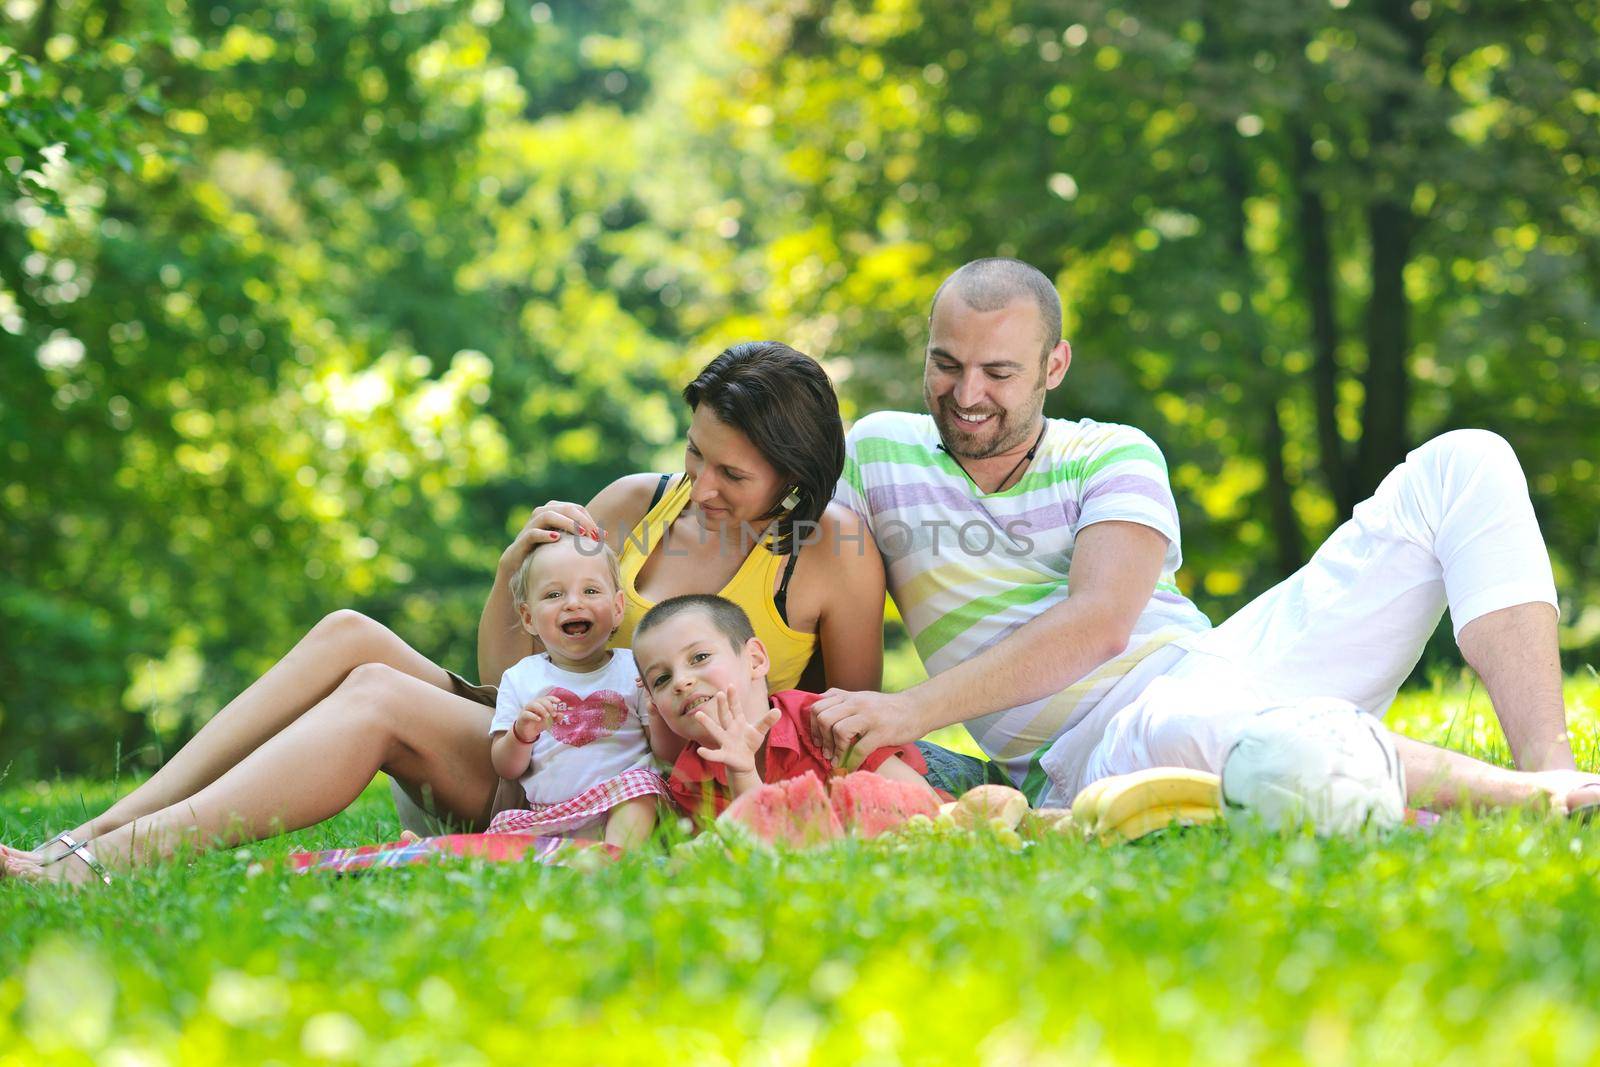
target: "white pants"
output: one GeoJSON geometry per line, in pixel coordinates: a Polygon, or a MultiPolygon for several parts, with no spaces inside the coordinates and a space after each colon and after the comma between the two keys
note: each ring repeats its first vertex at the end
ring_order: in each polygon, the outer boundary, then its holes
{"type": "Polygon", "coordinates": [[[1437,437],[1412,452],[1333,534],[1304,567],[1217,627],[1177,642],[1187,653],[1107,720],[1095,737],[1062,736],[1043,763],[1077,772],[1055,777],[1046,804],[1068,804],[1078,788],[1102,777],[1158,766],[1181,766],[1217,772],[1242,723],[1262,710],[1312,697],[1339,697],[1382,716],[1418,660],[1447,604],[1456,638],[1468,623],[1493,611],[1529,602],[1557,604],[1552,572],[1518,460],[1506,440],[1487,431],[1460,430],[1437,437]]]}

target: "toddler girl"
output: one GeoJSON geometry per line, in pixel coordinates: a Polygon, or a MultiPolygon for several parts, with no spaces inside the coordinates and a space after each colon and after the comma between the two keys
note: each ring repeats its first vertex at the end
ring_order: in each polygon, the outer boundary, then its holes
{"type": "Polygon", "coordinates": [[[627,649],[609,650],[606,645],[625,611],[615,553],[601,542],[565,536],[534,548],[512,579],[512,595],[524,629],[541,641],[544,651],[521,660],[502,675],[491,729],[491,756],[495,771],[504,778],[521,780],[530,809],[499,812],[490,823],[489,832],[518,832],[585,837],[603,836],[605,843],[626,847],[642,842],[655,825],[657,798],[668,795],[661,777],[653,770],[634,657],[627,649]]]}

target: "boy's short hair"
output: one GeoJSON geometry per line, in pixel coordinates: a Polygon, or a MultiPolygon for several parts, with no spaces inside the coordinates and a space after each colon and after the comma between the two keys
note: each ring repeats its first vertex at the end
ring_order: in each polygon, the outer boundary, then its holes
{"type": "MultiPolygon", "coordinates": [[[[515,606],[519,607],[526,603],[529,577],[533,561],[539,549],[555,544],[560,541],[536,542],[510,579],[510,588],[515,606]]],[[[588,539],[578,544],[579,554],[603,556],[614,591],[621,588],[619,560],[614,550],[606,542],[588,539]]],[[[562,534],[562,539],[569,539],[572,535],[562,534]]]]}
{"type": "Polygon", "coordinates": [[[741,650],[755,634],[746,612],[737,604],[723,597],[712,594],[688,594],[672,597],[658,603],[643,616],[634,631],[634,641],[649,630],[684,612],[697,610],[705,612],[716,629],[727,638],[735,651],[741,650]]]}

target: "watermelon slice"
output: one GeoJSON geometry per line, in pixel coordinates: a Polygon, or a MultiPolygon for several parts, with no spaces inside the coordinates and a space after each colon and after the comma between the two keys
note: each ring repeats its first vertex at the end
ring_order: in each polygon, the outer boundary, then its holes
{"type": "Polygon", "coordinates": [[[922,814],[932,819],[939,813],[939,799],[930,788],[912,783],[892,780],[872,772],[856,772],[833,780],[831,784],[831,802],[839,822],[847,829],[863,837],[872,837],[899,826],[915,815],[922,814]]]}
{"type": "Polygon", "coordinates": [[[795,846],[811,845],[842,836],[844,832],[820,780],[814,772],[801,777],[764,785],[735,799],[718,820],[744,825],[765,843],[795,846]]]}

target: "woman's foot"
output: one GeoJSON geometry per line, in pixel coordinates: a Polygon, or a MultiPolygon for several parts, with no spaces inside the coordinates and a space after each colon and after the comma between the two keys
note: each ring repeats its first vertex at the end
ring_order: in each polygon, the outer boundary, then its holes
{"type": "Polygon", "coordinates": [[[29,873],[37,871],[46,864],[38,850],[24,850],[0,845],[0,878],[25,878],[29,873]]]}
{"type": "Polygon", "coordinates": [[[48,844],[58,845],[60,854],[46,859],[41,859],[37,852],[26,852],[2,846],[3,877],[25,882],[44,883],[82,884],[98,881],[109,885],[112,879],[106,869],[89,850],[67,835],[59,835],[48,844]]]}
{"type": "Polygon", "coordinates": [[[0,844],[0,877],[8,876],[13,868],[21,867],[31,869],[50,865],[70,851],[64,843],[63,838],[77,836],[75,832],[66,832],[47,839],[33,849],[22,849],[0,844]]]}

